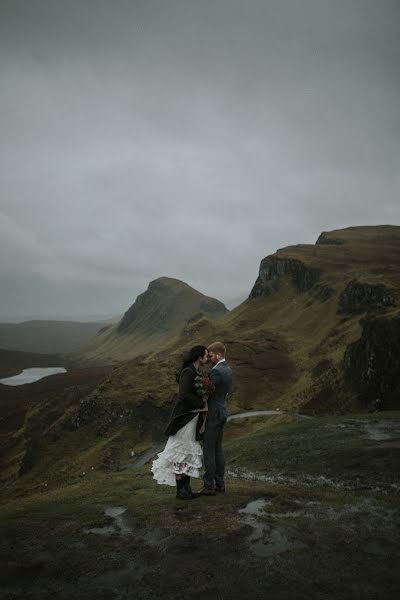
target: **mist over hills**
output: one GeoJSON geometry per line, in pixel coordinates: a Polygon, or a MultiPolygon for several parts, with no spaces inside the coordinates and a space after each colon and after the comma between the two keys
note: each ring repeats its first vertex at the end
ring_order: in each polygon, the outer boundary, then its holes
{"type": "Polygon", "coordinates": [[[98,331],[101,328],[108,324],[115,322],[114,319],[103,321],[91,321],[85,322],[74,320],[55,320],[36,319],[14,323],[8,323],[0,322],[0,349],[14,351],[47,354],[56,353],[54,354],[69,352],[90,340],[98,331]]]}

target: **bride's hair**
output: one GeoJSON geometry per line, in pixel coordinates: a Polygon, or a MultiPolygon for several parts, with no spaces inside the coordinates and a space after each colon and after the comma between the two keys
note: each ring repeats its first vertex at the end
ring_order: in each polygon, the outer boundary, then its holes
{"type": "Polygon", "coordinates": [[[180,375],[185,368],[189,366],[193,363],[199,358],[203,357],[207,349],[206,347],[201,345],[193,346],[189,351],[185,352],[182,358],[183,360],[181,368],[176,371],[176,380],[179,382],[180,375]]]}

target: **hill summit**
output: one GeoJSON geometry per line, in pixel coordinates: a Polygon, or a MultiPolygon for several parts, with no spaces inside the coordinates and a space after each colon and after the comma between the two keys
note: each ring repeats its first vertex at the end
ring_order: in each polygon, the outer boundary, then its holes
{"type": "Polygon", "coordinates": [[[169,332],[179,330],[194,314],[202,312],[212,317],[222,316],[227,310],[223,303],[215,299],[206,296],[180,280],[166,277],[162,277],[150,282],[146,291],[139,295],[134,303],[125,313],[117,326],[117,333],[133,333],[137,331],[144,332],[151,334],[162,331],[169,332]]]}
{"type": "Polygon", "coordinates": [[[91,362],[113,363],[127,360],[154,350],[165,344],[167,340],[177,335],[192,317],[201,313],[209,318],[216,318],[221,317],[228,311],[224,304],[218,300],[203,294],[186,283],[177,279],[166,277],[160,277],[150,282],[146,291],[138,295],[135,301],[128,309],[117,324],[104,327],[98,331],[97,335],[86,345],[73,354],[74,361],[91,362]]]}

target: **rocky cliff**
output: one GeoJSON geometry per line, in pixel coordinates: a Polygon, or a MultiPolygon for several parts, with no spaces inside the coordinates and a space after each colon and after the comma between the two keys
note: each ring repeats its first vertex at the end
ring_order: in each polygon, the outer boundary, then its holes
{"type": "Polygon", "coordinates": [[[297,259],[281,257],[272,255],[265,258],[261,261],[258,278],[250,294],[250,298],[254,298],[268,295],[283,276],[288,275],[296,288],[301,292],[309,290],[318,280],[320,276],[320,270],[306,266],[303,262],[297,259]]]}
{"type": "Polygon", "coordinates": [[[366,319],[362,321],[362,333],[359,339],[348,346],[344,354],[343,363],[346,377],[350,385],[366,404],[378,398],[385,408],[399,408],[400,390],[400,312],[390,318],[384,318],[366,319]]]}
{"type": "Polygon", "coordinates": [[[400,359],[398,323],[398,301],[400,290],[400,226],[356,227],[321,233],[315,245],[300,245],[284,248],[261,260],[258,278],[250,294],[246,312],[256,314],[267,310],[266,321],[272,329],[278,328],[281,334],[292,340],[299,376],[291,396],[306,409],[313,411],[346,411],[356,404],[367,406],[373,396],[378,395],[384,403],[393,406],[400,382],[400,359]]]}

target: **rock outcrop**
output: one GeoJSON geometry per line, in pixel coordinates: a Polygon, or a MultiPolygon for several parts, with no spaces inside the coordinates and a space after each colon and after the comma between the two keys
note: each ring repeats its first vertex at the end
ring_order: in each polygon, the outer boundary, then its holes
{"type": "Polygon", "coordinates": [[[320,276],[320,271],[306,265],[301,261],[296,259],[276,256],[275,254],[264,258],[261,262],[258,277],[250,294],[249,298],[254,298],[268,296],[283,276],[289,275],[294,286],[301,292],[309,290],[318,280],[320,276]]]}
{"type": "Polygon", "coordinates": [[[373,310],[377,310],[396,305],[396,300],[394,291],[382,284],[377,284],[363,283],[356,280],[351,280],[341,294],[339,300],[339,312],[344,313],[355,314],[373,310]]]}
{"type": "Polygon", "coordinates": [[[363,328],[361,338],[348,346],[344,354],[343,365],[347,379],[352,387],[358,394],[360,400],[365,406],[378,397],[386,407],[398,408],[400,396],[400,312],[393,318],[381,318],[363,321],[363,328]]]}

